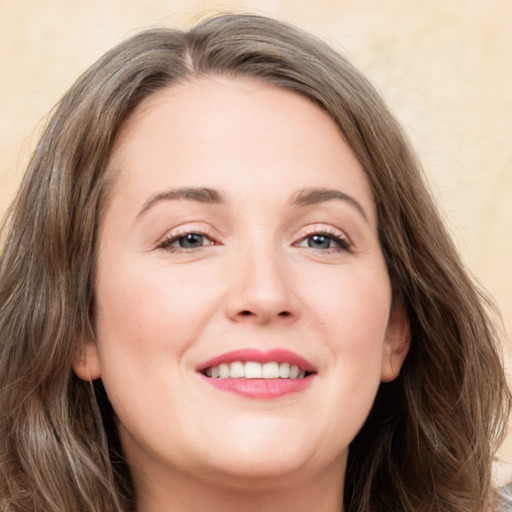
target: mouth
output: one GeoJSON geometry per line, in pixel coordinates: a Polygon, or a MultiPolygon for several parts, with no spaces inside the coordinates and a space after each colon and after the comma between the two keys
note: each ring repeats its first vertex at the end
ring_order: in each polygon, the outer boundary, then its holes
{"type": "Polygon", "coordinates": [[[234,392],[247,397],[256,398],[273,398],[287,394],[297,392],[307,388],[317,373],[313,365],[303,358],[288,350],[276,349],[268,351],[262,351],[254,349],[243,349],[223,354],[200,365],[197,370],[203,377],[217,389],[234,392]]]}

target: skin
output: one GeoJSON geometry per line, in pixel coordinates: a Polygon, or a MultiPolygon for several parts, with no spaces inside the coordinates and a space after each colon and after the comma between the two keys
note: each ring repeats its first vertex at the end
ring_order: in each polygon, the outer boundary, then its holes
{"type": "Polygon", "coordinates": [[[148,98],[127,121],[118,140],[109,166],[116,179],[100,228],[96,292],[96,340],[90,340],[74,369],[86,381],[101,377],[118,418],[120,437],[134,480],[138,512],[195,510],[216,511],[342,511],[343,483],[348,446],[367,417],[380,382],[395,379],[408,349],[408,322],[402,309],[392,308],[390,283],[377,235],[377,220],[366,175],[329,115],[298,94],[252,80],[211,77],[175,85],[148,98]],[[314,364],[317,372],[308,388],[273,399],[250,398],[214,388],[195,370],[203,361],[239,348],[289,349],[314,364]],[[185,187],[216,189],[223,204],[171,197],[167,191],[185,187]],[[300,205],[293,202],[299,192],[314,188],[337,190],[348,196],[300,205]],[[188,249],[179,247],[187,233],[205,233],[198,246],[188,249]]]}

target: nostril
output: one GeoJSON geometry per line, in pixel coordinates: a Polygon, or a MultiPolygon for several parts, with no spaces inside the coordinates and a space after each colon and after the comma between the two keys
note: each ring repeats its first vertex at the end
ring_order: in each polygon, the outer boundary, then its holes
{"type": "MultiPolygon", "coordinates": [[[[238,316],[241,317],[254,317],[263,319],[267,317],[266,313],[261,314],[261,315],[250,310],[242,310],[238,312],[238,316]]],[[[291,312],[285,310],[278,313],[277,313],[276,317],[287,318],[292,316],[291,312]]],[[[271,314],[268,318],[272,318],[271,314]]]]}

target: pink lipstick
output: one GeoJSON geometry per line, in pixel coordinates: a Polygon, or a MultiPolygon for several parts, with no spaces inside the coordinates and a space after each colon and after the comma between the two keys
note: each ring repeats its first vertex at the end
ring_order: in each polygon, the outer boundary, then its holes
{"type": "Polygon", "coordinates": [[[276,349],[265,351],[254,349],[242,349],[223,354],[198,365],[197,370],[207,382],[218,389],[234,392],[252,398],[273,398],[303,390],[311,384],[316,373],[316,369],[310,362],[290,351],[282,349],[276,349]]]}

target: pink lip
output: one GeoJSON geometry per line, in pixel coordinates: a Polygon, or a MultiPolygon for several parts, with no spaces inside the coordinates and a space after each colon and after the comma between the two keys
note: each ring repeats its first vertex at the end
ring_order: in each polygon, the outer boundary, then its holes
{"type": "Polygon", "coordinates": [[[245,397],[263,399],[277,398],[284,395],[301,391],[308,387],[314,381],[316,369],[310,362],[290,351],[282,349],[275,349],[267,351],[263,351],[256,349],[242,349],[226,353],[211,359],[199,365],[197,369],[201,377],[209,384],[218,389],[236,393],[245,397]],[[261,363],[274,362],[288,362],[296,365],[302,370],[313,373],[302,379],[257,379],[235,378],[209,378],[200,373],[207,368],[221,364],[228,364],[235,361],[252,361],[261,363]]]}
{"type": "Polygon", "coordinates": [[[315,372],[316,370],[312,363],[291,351],[283,349],[274,349],[266,351],[255,349],[240,349],[220,355],[200,364],[197,368],[198,373],[209,367],[216,366],[220,364],[228,364],[237,361],[252,361],[261,363],[274,362],[288,362],[296,365],[302,370],[309,372],[315,372]]]}
{"type": "Polygon", "coordinates": [[[267,399],[276,398],[284,395],[298,392],[303,390],[309,386],[315,378],[316,374],[310,375],[302,379],[257,379],[235,378],[209,378],[200,374],[200,377],[204,379],[207,383],[220,390],[232,392],[250,398],[267,399]]]}

